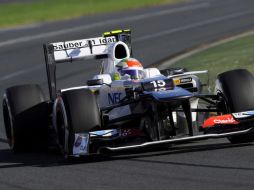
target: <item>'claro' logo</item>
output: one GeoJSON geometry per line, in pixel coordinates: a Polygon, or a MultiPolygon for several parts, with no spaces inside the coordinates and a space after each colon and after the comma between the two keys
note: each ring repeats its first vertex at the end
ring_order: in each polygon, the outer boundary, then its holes
{"type": "Polygon", "coordinates": [[[214,123],[217,124],[234,124],[236,122],[233,118],[227,117],[229,118],[219,119],[214,119],[214,123]]]}

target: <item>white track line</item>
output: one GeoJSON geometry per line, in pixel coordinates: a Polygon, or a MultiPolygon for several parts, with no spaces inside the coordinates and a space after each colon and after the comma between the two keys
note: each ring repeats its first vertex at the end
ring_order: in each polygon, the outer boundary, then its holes
{"type": "Polygon", "coordinates": [[[13,31],[25,30],[28,29],[37,28],[43,25],[39,23],[34,23],[36,24],[24,25],[18,26],[7,28],[0,28],[0,34],[3,33],[13,31]]]}
{"type": "Polygon", "coordinates": [[[27,42],[44,38],[48,38],[60,35],[62,35],[79,31],[86,30],[102,26],[114,24],[120,24],[124,22],[128,22],[140,20],[158,16],[160,16],[182,12],[198,9],[208,7],[210,6],[210,3],[200,3],[198,4],[188,5],[177,8],[159,11],[159,12],[148,13],[132,16],[126,18],[110,19],[109,20],[95,23],[77,27],[65,29],[58,31],[49,32],[31,36],[26,36],[5,41],[1,42],[0,43],[0,48],[6,46],[11,45],[15,45],[21,43],[27,42]]]}

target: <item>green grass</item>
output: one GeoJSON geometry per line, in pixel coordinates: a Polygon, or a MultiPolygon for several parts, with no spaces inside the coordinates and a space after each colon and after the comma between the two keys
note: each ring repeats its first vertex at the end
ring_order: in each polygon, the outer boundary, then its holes
{"type": "Polygon", "coordinates": [[[181,2],[187,0],[39,0],[34,2],[22,3],[0,4],[0,27],[7,27],[19,25],[29,24],[37,22],[41,22],[53,20],[69,19],[85,15],[100,13],[105,13],[115,11],[120,11],[137,8],[156,5],[166,3],[174,3],[181,2]]]}
{"type": "Polygon", "coordinates": [[[241,68],[247,69],[254,74],[254,35],[249,35],[251,36],[244,37],[228,42],[206,50],[184,59],[177,62],[172,67],[184,67],[190,70],[209,70],[210,79],[210,83],[212,88],[218,74],[222,72],[234,69],[241,68]]]}

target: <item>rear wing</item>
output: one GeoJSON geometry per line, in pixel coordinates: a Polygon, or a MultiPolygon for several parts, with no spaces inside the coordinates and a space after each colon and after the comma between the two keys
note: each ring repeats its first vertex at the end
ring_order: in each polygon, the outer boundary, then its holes
{"type": "Polygon", "coordinates": [[[107,51],[107,46],[108,44],[117,42],[117,40],[115,36],[111,36],[109,37],[101,37],[88,39],[76,40],[75,41],[59,42],[50,44],[49,46],[53,46],[53,53],[54,61],[57,63],[68,62],[72,62],[76,60],[89,59],[97,59],[106,57],[108,52],[107,51]]]}
{"type": "Polygon", "coordinates": [[[95,59],[103,59],[108,57],[108,45],[121,41],[125,43],[128,47],[131,53],[131,30],[117,30],[109,32],[105,32],[102,37],[93,38],[70,41],[59,42],[46,44],[43,44],[47,74],[50,99],[53,100],[56,98],[56,64],[60,63],[78,61],[76,60],[95,59]]]}

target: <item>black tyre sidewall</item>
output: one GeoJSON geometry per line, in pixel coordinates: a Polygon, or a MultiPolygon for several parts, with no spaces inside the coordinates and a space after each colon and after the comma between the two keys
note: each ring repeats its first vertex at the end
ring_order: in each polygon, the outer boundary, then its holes
{"type": "Polygon", "coordinates": [[[94,128],[102,126],[101,125],[100,112],[97,103],[95,95],[88,89],[78,89],[76,90],[72,90],[63,92],[57,99],[55,103],[55,121],[55,126],[58,136],[58,142],[62,137],[59,131],[59,127],[56,122],[59,118],[59,114],[62,114],[63,121],[65,129],[65,133],[67,132],[68,139],[65,139],[65,145],[60,144],[60,148],[65,157],[72,154],[73,145],[75,140],[75,134],[80,133],[87,133],[94,128]]]}
{"type": "MultiPolygon", "coordinates": [[[[6,129],[6,135],[9,142],[10,147],[16,152],[24,151],[30,148],[33,144],[32,140],[34,136],[30,130],[30,128],[22,123],[29,123],[29,117],[36,121],[36,114],[29,115],[31,114],[23,114],[28,110],[35,106],[40,104],[44,102],[45,100],[44,94],[39,86],[34,84],[30,85],[24,85],[14,86],[10,88],[6,89],[4,96],[3,103],[4,120],[6,129]],[[9,124],[7,120],[11,120],[9,124]]],[[[29,113],[33,113],[31,110],[29,113]]],[[[36,122],[34,126],[36,128],[36,122]]],[[[40,131],[38,129],[38,134],[40,131]]]]}
{"type": "Polygon", "coordinates": [[[227,104],[230,109],[229,111],[232,113],[235,112],[240,112],[254,109],[254,80],[252,74],[247,71],[248,70],[241,69],[237,69],[239,70],[234,70],[223,73],[219,75],[218,74],[218,79],[220,86],[222,95],[226,98],[227,104]]]}

